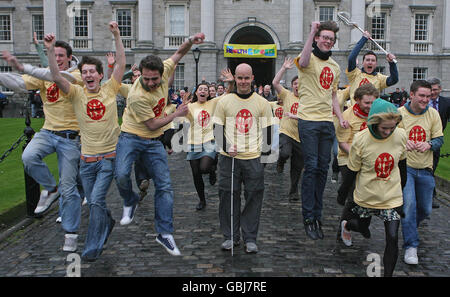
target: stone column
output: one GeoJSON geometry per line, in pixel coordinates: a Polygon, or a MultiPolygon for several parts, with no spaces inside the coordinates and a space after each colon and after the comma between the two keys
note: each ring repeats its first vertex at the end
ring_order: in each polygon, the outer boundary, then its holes
{"type": "Polygon", "coordinates": [[[153,48],[154,44],[153,45],[152,31],[153,33],[152,23],[153,17],[152,13],[152,8],[153,0],[139,0],[138,5],[138,33],[137,48],[153,48]]]}
{"type": "Polygon", "coordinates": [[[443,23],[443,51],[447,53],[450,53],[450,0],[445,0],[444,4],[443,23]]]}
{"type": "Polygon", "coordinates": [[[288,46],[291,48],[296,48],[303,47],[303,0],[290,0],[290,7],[289,30],[289,41],[288,46]]]}
{"type": "MultiPolygon", "coordinates": [[[[366,14],[365,5],[365,1],[357,0],[352,0],[351,7],[351,20],[352,22],[356,22],[361,28],[365,28],[365,12],[366,14]]],[[[350,44],[351,46],[355,44],[359,41],[362,36],[362,33],[357,29],[352,29],[351,32],[351,37],[350,44]]]]}
{"type": "Polygon", "coordinates": [[[205,42],[200,47],[211,47],[216,48],[215,39],[215,5],[214,0],[201,0],[201,30],[205,35],[205,42]]]}
{"type": "MultiPolygon", "coordinates": [[[[56,34],[56,38],[58,39],[62,38],[59,36],[59,29],[57,25],[58,19],[58,1],[56,0],[47,0],[43,2],[44,26],[44,31],[45,33],[49,33],[53,32],[56,34]]],[[[66,14],[66,11],[64,11],[64,14],[66,14]]],[[[62,17],[66,17],[65,15],[62,17]]]]}

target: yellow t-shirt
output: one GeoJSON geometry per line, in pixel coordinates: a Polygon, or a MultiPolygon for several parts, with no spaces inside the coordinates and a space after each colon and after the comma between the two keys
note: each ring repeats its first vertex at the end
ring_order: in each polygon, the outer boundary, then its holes
{"type": "Polygon", "coordinates": [[[80,126],[81,144],[81,153],[84,155],[95,155],[115,151],[120,131],[118,123],[116,96],[121,85],[113,78],[102,84],[98,93],[90,93],[84,88],[78,85],[71,84],[68,94],[62,94],[73,104],[73,108],[80,126]]]}
{"type": "MultiPolygon", "coordinates": [[[[38,79],[28,75],[22,75],[27,90],[34,90],[39,89],[41,98],[43,103],[43,108],[45,116],[45,121],[42,128],[54,131],[71,130],[79,131],[80,129],[71,102],[69,102],[65,96],[60,93],[59,89],[55,83],[38,79]]],[[[77,69],[70,73],[77,79],[77,84],[83,86],[80,71],[77,69]]]]}
{"type": "MultiPolygon", "coordinates": [[[[425,142],[429,141],[433,138],[443,136],[442,129],[442,125],[439,113],[433,108],[429,108],[423,115],[414,115],[407,110],[405,106],[403,106],[398,109],[402,116],[402,120],[398,126],[405,129],[408,139],[417,142],[425,142]]],[[[433,169],[433,152],[429,150],[423,153],[415,151],[407,151],[407,166],[418,169],[429,168],[433,169]]]]}
{"type": "Polygon", "coordinates": [[[271,105],[273,116],[272,120],[273,119],[272,123],[275,125],[279,125],[284,113],[283,106],[278,104],[278,102],[276,101],[270,101],[269,104],[271,105]]]}
{"type": "Polygon", "coordinates": [[[325,61],[318,58],[312,53],[308,67],[301,68],[298,63],[301,56],[301,53],[294,61],[299,70],[298,75],[300,84],[298,92],[301,103],[301,107],[298,111],[298,115],[302,120],[315,121],[333,121],[332,112],[332,92],[337,92],[340,78],[340,69],[338,64],[331,58],[325,61]]]}
{"type": "MultiPolygon", "coordinates": [[[[268,101],[260,95],[254,93],[247,99],[242,99],[233,93],[224,96],[217,104],[213,119],[214,123],[224,126],[226,141],[232,145],[236,144],[238,152],[236,158],[246,160],[258,158],[261,154],[261,147],[263,138],[262,133],[262,129],[272,125],[272,110],[268,101]]],[[[223,147],[219,148],[221,155],[230,156],[223,151],[223,147]]]]}
{"type": "Polygon", "coordinates": [[[119,90],[119,94],[126,99],[127,98],[132,86],[132,84],[124,84],[122,83],[119,90]]]}
{"type": "Polygon", "coordinates": [[[213,127],[213,123],[212,121],[216,107],[217,103],[223,96],[219,96],[203,103],[197,102],[188,105],[189,109],[189,113],[187,114],[186,118],[190,125],[188,133],[188,144],[192,144],[197,145],[205,143],[214,139],[213,127]]]}
{"type": "Polygon", "coordinates": [[[346,69],[346,74],[349,81],[350,87],[350,91],[351,105],[355,104],[354,95],[356,89],[360,86],[369,83],[373,84],[380,92],[384,89],[388,87],[386,81],[388,76],[378,73],[375,75],[371,75],[361,71],[362,70],[357,67],[349,73],[346,69]]]}
{"type": "Polygon", "coordinates": [[[132,86],[127,98],[127,107],[124,112],[123,121],[121,128],[122,131],[140,136],[146,138],[153,138],[158,137],[163,134],[164,130],[162,127],[154,131],[149,130],[144,122],[151,119],[164,117],[164,110],[167,104],[168,98],[168,81],[175,69],[175,64],[170,58],[164,61],[164,70],[160,87],[153,91],[149,92],[142,87],[140,79],[137,79],[132,86]]]}
{"type": "MultiPolygon", "coordinates": [[[[353,112],[353,106],[346,110],[342,113],[343,118],[349,122],[350,127],[346,129],[343,128],[339,125],[336,126],[336,137],[338,142],[342,142],[347,143],[351,146],[355,134],[367,128],[367,119],[361,118],[355,115],[354,110],[353,112]]],[[[343,166],[347,165],[348,158],[348,154],[341,150],[338,145],[338,153],[337,157],[339,166],[343,166]]]]}
{"type": "Polygon", "coordinates": [[[354,198],[354,202],[363,207],[377,209],[390,209],[398,207],[403,204],[403,198],[401,185],[400,172],[398,166],[398,162],[406,158],[406,134],[404,129],[396,128],[392,134],[386,139],[378,139],[374,138],[368,128],[356,134],[351,147],[347,166],[350,170],[358,172],[355,183],[354,198]]]}
{"type": "MultiPolygon", "coordinates": [[[[283,109],[287,112],[297,115],[298,113],[300,99],[291,92],[283,88],[279,96],[283,102],[283,109]]],[[[300,142],[299,134],[298,129],[298,120],[287,117],[282,117],[280,125],[280,132],[299,142],[300,142]]]]}

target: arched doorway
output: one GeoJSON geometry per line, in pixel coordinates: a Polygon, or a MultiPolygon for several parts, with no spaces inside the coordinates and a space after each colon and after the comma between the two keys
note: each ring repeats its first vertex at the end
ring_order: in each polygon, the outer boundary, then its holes
{"type": "MultiPolygon", "coordinates": [[[[241,63],[247,63],[252,67],[256,86],[270,84],[271,85],[275,72],[275,58],[227,58],[227,64],[233,74],[237,65],[241,63]]],[[[246,25],[234,32],[227,43],[234,44],[272,44],[276,43],[269,33],[261,27],[253,25],[246,25]]]]}

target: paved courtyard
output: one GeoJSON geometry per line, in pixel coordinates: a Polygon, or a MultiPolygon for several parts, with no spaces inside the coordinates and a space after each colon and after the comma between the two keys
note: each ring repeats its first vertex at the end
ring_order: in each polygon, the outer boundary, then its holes
{"type": "MultiPolygon", "coordinates": [[[[122,202],[114,182],[111,187],[106,200],[117,223],[99,260],[95,262],[81,263],[80,276],[129,277],[175,276],[180,277],[279,277],[351,276],[365,277],[375,263],[370,257],[382,257],[384,249],[384,226],[380,219],[373,218],[371,227],[372,237],[366,240],[360,234],[354,234],[352,248],[335,241],[341,207],[336,202],[337,184],[332,184],[329,177],[324,196],[323,227],[325,239],[315,241],[308,239],[303,228],[301,212],[301,202],[289,202],[287,194],[289,185],[289,161],[282,174],[277,174],[275,164],[268,164],[265,169],[265,192],[258,238],[259,254],[245,254],[242,244],[234,250],[234,257],[220,249],[223,238],[219,228],[218,211],[218,187],[209,185],[207,176],[204,176],[207,195],[207,207],[201,211],[194,210],[198,201],[189,166],[183,152],[169,156],[174,196],[174,237],[182,254],[179,258],[171,256],[155,241],[154,218],[153,186],[138,208],[134,222],[127,226],[120,226],[119,222],[122,212],[122,202]]],[[[55,206],[43,219],[35,219],[32,223],[11,235],[0,243],[0,276],[66,276],[73,260],[62,249],[64,233],[59,224],[55,222],[58,212],[55,206]]],[[[418,251],[420,265],[410,266],[403,262],[403,251],[400,252],[394,276],[406,277],[415,276],[450,276],[450,211],[447,203],[442,199],[441,208],[433,210],[432,216],[420,228],[421,244],[418,251]]],[[[81,255],[87,229],[88,207],[84,206],[77,254],[81,255]]],[[[400,232],[399,247],[403,244],[400,232]]]]}

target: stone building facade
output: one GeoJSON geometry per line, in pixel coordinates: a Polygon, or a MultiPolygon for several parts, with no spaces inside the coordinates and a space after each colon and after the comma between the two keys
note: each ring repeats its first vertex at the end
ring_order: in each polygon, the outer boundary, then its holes
{"type": "MultiPolygon", "coordinates": [[[[198,77],[212,82],[218,79],[221,69],[229,66],[232,70],[239,63],[245,61],[253,66],[257,84],[270,83],[276,72],[281,66],[286,56],[294,57],[299,54],[308,36],[311,22],[315,20],[338,20],[337,13],[345,10],[360,27],[371,32],[374,39],[397,56],[400,81],[385,92],[393,92],[397,86],[408,88],[413,79],[441,78],[444,90],[450,89],[450,0],[426,0],[422,1],[404,0],[228,0],[221,1],[207,0],[86,0],[80,1],[58,0],[0,0],[0,50],[10,50],[23,62],[38,64],[39,60],[32,42],[32,35],[35,30],[42,41],[43,33],[55,32],[58,39],[69,41],[76,56],[91,55],[102,59],[106,70],[106,53],[114,50],[112,37],[107,27],[109,20],[118,20],[126,49],[128,68],[148,54],[156,54],[164,59],[170,56],[184,39],[197,32],[205,32],[206,42],[199,47],[201,53],[198,64],[198,77]],[[224,43],[243,44],[275,44],[277,48],[277,58],[224,58],[224,43]]],[[[340,22],[340,30],[332,57],[340,64],[342,72],[340,86],[348,82],[344,73],[351,48],[362,36],[358,30],[349,28],[340,22]]],[[[177,88],[185,86],[192,88],[195,84],[196,64],[193,55],[189,53],[183,58],[176,71],[175,84],[177,88]]],[[[390,70],[383,54],[373,47],[379,53],[378,62],[381,72],[385,73],[390,70]]],[[[290,69],[284,78],[287,84],[296,73],[296,69],[290,69]]],[[[5,61],[0,61],[0,71],[9,71],[5,61]]]]}

